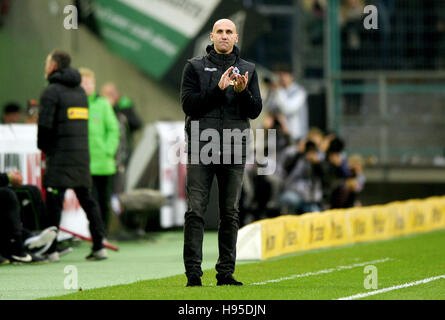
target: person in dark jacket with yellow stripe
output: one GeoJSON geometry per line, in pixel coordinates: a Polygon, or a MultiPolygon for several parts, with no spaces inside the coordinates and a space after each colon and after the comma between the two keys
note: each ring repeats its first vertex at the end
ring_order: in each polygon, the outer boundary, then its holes
{"type": "MultiPolygon", "coordinates": [[[[49,84],[41,95],[38,125],[38,147],[45,153],[46,165],[43,181],[47,196],[46,200],[48,212],[52,225],[58,227],[60,223],[65,191],[69,188],[73,189],[89,221],[89,227],[93,241],[92,253],[86,258],[89,260],[99,260],[107,258],[107,253],[103,245],[105,231],[98,204],[91,194],[92,180],[90,172],[90,160],[88,138],[88,101],[84,90],[80,87],[81,79],[80,73],[75,69],[70,67],[71,61],[70,55],[63,51],[55,50],[47,57],[45,71],[49,84]]],[[[48,252],[50,260],[59,261],[55,242],[48,252]]]]}

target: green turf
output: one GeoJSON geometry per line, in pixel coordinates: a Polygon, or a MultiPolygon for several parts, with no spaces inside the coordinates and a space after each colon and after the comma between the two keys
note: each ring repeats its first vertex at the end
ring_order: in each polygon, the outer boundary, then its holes
{"type": "MultiPolygon", "coordinates": [[[[118,243],[119,253],[108,250],[110,259],[103,261],[86,261],[85,257],[90,253],[90,244],[83,242],[79,247],[75,247],[73,252],[61,258],[61,262],[38,265],[12,265],[0,266],[0,300],[9,299],[33,299],[66,294],[72,292],[64,288],[65,275],[64,271],[65,267],[72,265],[77,267],[79,287],[83,289],[89,289],[133,282],[140,280],[159,278],[183,273],[182,251],[183,233],[179,232],[165,232],[152,235],[154,240],[135,241],[118,243]]],[[[213,268],[217,259],[217,234],[213,232],[207,232],[204,239],[203,253],[204,259],[203,268],[213,268]]]]}
{"type": "MultiPolygon", "coordinates": [[[[203,281],[204,286],[200,288],[184,288],[186,278],[183,274],[175,276],[89,290],[50,298],[54,299],[190,299],[214,299],[218,300],[269,299],[291,300],[298,299],[336,299],[370,291],[364,288],[364,266],[304,277],[263,285],[252,285],[255,283],[300,274],[355,264],[379,259],[390,258],[389,261],[374,264],[378,269],[378,289],[389,287],[445,274],[445,248],[444,244],[445,230],[425,234],[415,235],[389,240],[307,252],[303,252],[262,262],[238,265],[235,277],[246,284],[242,287],[217,287],[213,268],[204,272],[203,281]]],[[[369,299],[445,299],[445,278],[433,282],[369,297],[369,299]]],[[[163,268],[163,264],[155,262],[157,268],[163,268]]],[[[128,272],[124,268],[118,271],[123,273],[128,272]]],[[[102,269],[102,262],[96,265],[102,269]]],[[[138,264],[139,260],[134,260],[133,264],[138,264]]],[[[107,273],[104,278],[109,277],[107,273]]]]}

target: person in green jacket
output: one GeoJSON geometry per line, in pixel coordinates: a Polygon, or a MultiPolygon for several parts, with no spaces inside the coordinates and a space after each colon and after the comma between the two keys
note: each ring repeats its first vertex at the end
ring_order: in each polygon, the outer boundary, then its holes
{"type": "Polygon", "coordinates": [[[114,112],[113,108],[106,99],[96,94],[95,87],[95,75],[93,71],[85,68],[80,68],[79,71],[82,77],[81,85],[84,89],[88,97],[89,111],[88,129],[89,133],[90,166],[93,183],[93,194],[99,203],[104,224],[107,230],[109,225],[110,202],[112,182],[112,177],[116,172],[115,157],[119,144],[120,134],[118,121],[114,112]]]}

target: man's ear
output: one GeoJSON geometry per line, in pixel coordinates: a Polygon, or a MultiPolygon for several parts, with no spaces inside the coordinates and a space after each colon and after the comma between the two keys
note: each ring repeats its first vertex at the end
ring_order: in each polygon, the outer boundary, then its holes
{"type": "Polygon", "coordinates": [[[239,36],[237,33],[235,39],[235,44],[237,44],[239,40],[239,36]]]}
{"type": "Polygon", "coordinates": [[[50,71],[51,73],[55,71],[57,68],[57,63],[55,61],[51,60],[50,63],[50,71]]]}
{"type": "Polygon", "coordinates": [[[210,35],[210,39],[213,44],[213,32],[211,32],[210,35]]]}

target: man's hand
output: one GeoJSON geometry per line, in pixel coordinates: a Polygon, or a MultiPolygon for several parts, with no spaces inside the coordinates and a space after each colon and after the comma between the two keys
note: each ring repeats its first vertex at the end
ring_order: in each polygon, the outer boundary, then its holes
{"type": "Polygon", "coordinates": [[[237,93],[242,92],[247,87],[248,79],[248,72],[246,72],[244,76],[242,75],[236,75],[236,80],[234,86],[234,91],[237,93]]]}
{"type": "Polygon", "coordinates": [[[225,90],[230,84],[233,79],[234,79],[236,75],[234,74],[233,73],[230,77],[229,75],[231,71],[232,72],[234,68],[233,66],[232,66],[225,71],[220,80],[218,85],[221,90],[225,90]]]}
{"type": "Polygon", "coordinates": [[[14,186],[18,186],[22,184],[23,183],[23,179],[22,175],[20,171],[15,171],[8,174],[8,175],[10,183],[14,186]]]}

